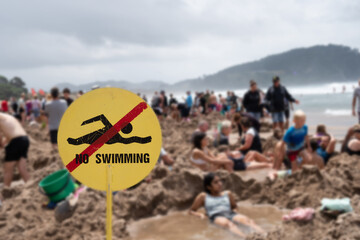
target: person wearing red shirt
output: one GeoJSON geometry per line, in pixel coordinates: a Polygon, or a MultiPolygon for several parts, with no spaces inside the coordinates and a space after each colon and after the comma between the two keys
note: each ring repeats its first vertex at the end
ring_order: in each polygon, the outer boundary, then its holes
{"type": "Polygon", "coordinates": [[[8,105],[8,104],[7,100],[3,100],[1,103],[1,108],[2,112],[8,113],[9,110],[8,105]]]}

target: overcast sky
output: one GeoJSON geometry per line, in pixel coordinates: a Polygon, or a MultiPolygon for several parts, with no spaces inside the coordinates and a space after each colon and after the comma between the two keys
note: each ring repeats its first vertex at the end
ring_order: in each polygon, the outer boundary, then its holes
{"type": "Polygon", "coordinates": [[[59,82],[70,82],[75,84],[86,83],[99,80],[126,80],[134,82],[140,82],[148,80],[159,80],[171,83],[182,80],[216,72],[230,66],[264,57],[270,54],[282,52],[293,48],[332,43],[346,45],[355,48],[360,48],[360,1],[356,0],[301,0],[297,1],[285,0],[276,1],[204,0],[154,0],[102,1],[82,0],[70,1],[28,0],[16,1],[0,1],[0,74],[10,78],[14,76],[21,76],[29,87],[47,89],[59,82]]]}

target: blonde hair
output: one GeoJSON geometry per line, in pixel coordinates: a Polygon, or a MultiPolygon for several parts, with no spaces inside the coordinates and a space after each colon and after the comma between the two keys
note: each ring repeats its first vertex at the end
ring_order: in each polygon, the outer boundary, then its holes
{"type": "Polygon", "coordinates": [[[229,120],[225,120],[221,122],[221,129],[231,127],[231,122],[229,120]]]}
{"type": "Polygon", "coordinates": [[[306,118],[304,117],[306,117],[306,113],[305,115],[304,111],[300,110],[298,110],[294,112],[294,119],[306,118]]]}

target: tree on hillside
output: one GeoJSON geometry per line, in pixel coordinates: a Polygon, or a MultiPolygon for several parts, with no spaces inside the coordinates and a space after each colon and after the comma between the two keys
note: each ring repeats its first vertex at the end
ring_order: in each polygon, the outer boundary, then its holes
{"type": "Polygon", "coordinates": [[[8,99],[11,97],[18,97],[22,94],[20,93],[27,93],[27,89],[23,80],[19,77],[13,77],[9,82],[8,79],[5,77],[0,75],[0,99],[8,99]]]}
{"type": "Polygon", "coordinates": [[[0,83],[7,84],[8,83],[8,79],[5,77],[1,75],[0,76],[0,83]]]}
{"type": "Polygon", "coordinates": [[[24,88],[25,86],[25,84],[23,80],[19,77],[14,77],[10,80],[10,84],[11,84],[17,87],[24,88]]]}

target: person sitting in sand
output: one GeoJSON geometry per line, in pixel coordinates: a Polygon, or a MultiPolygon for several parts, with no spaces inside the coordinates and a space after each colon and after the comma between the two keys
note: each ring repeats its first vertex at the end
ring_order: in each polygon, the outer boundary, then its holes
{"type": "Polygon", "coordinates": [[[236,112],[238,113],[235,113],[232,119],[232,124],[238,128],[239,138],[241,138],[243,133],[243,131],[241,125],[241,119],[246,117],[246,118],[250,120],[252,128],[253,126],[257,132],[260,132],[260,128],[261,126],[259,121],[258,121],[248,113],[242,113],[236,112]]]}
{"type": "Polygon", "coordinates": [[[350,155],[359,155],[360,157],[360,124],[357,124],[349,129],[345,138],[342,145],[341,152],[346,152],[350,155]]]}
{"type": "Polygon", "coordinates": [[[323,159],[319,154],[318,156],[317,150],[319,147],[319,146],[316,139],[311,139],[310,142],[310,146],[311,150],[308,162],[303,161],[303,164],[301,165],[312,165],[316,166],[320,169],[322,169],[325,167],[325,163],[323,159]]]}
{"type": "Polygon", "coordinates": [[[195,132],[199,132],[206,133],[209,129],[209,123],[205,120],[201,120],[198,125],[197,129],[195,129],[194,134],[195,132]]]}
{"type": "Polygon", "coordinates": [[[191,136],[191,142],[193,142],[193,139],[196,133],[201,132],[206,134],[209,129],[209,124],[206,120],[202,120],[198,123],[198,127],[195,130],[191,136]]]}
{"type": "Polygon", "coordinates": [[[168,118],[170,118],[177,121],[180,121],[181,119],[180,111],[179,111],[177,103],[173,103],[171,104],[170,105],[170,112],[168,118]]]}
{"type": "Polygon", "coordinates": [[[168,166],[172,166],[174,163],[175,162],[173,158],[167,153],[163,147],[162,146],[160,153],[160,155],[158,159],[158,163],[167,165],[168,166]]]}
{"type": "Polygon", "coordinates": [[[218,145],[229,145],[229,139],[231,131],[231,122],[227,120],[221,122],[220,132],[218,140],[218,145]]]}
{"type": "Polygon", "coordinates": [[[263,145],[263,152],[265,156],[272,157],[274,156],[274,150],[277,143],[281,140],[283,136],[282,132],[280,128],[275,128],[273,131],[273,135],[269,138],[267,139],[263,145]]]}
{"type": "MultiPolygon", "coordinates": [[[[303,167],[305,165],[312,165],[317,166],[320,170],[324,168],[325,167],[325,163],[323,158],[317,153],[318,148],[320,147],[316,139],[311,139],[309,144],[311,149],[307,162],[305,162],[305,160],[301,162],[301,167],[303,167]]],[[[276,170],[274,171],[270,171],[268,175],[269,179],[272,181],[279,177],[282,178],[288,175],[291,175],[292,171],[293,170],[276,170]]]]}
{"type": "Polygon", "coordinates": [[[328,134],[326,130],[326,126],[322,124],[321,124],[319,125],[318,125],[316,129],[316,133],[314,134],[312,138],[314,138],[318,140],[318,144],[320,144],[321,140],[321,137],[326,136],[328,134]]]}
{"type": "Polygon", "coordinates": [[[239,151],[235,151],[231,152],[229,146],[225,145],[221,145],[217,148],[219,153],[217,156],[222,158],[225,157],[233,161],[234,163],[234,170],[237,171],[241,171],[258,169],[263,168],[271,168],[272,166],[272,160],[259,153],[255,151],[249,151],[245,156],[240,153],[239,151]]]}
{"type": "Polygon", "coordinates": [[[213,173],[209,173],[204,176],[203,184],[205,192],[198,194],[189,210],[189,214],[199,217],[202,219],[207,218],[204,214],[197,211],[202,207],[205,207],[206,214],[210,221],[220,227],[224,228],[241,237],[245,237],[245,235],[240,229],[237,225],[244,225],[259,233],[264,233],[264,230],[259,226],[252,220],[245,216],[237,212],[237,205],[235,201],[235,197],[231,191],[223,191],[222,187],[222,183],[219,177],[213,173]]]}
{"type": "Polygon", "coordinates": [[[233,170],[233,165],[234,165],[233,161],[224,156],[220,157],[216,157],[209,151],[208,147],[209,143],[208,138],[205,133],[199,132],[194,135],[193,142],[193,147],[194,147],[191,154],[190,160],[192,164],[193,165],[199,168],[204,171],[214,171],[218,169],[223,168],[230,172],[234,171],[233,170]]]}
{"type": "Polygon", "coordinates": [[[307,146],[309,146],[308,132],[308,128],[305,124],[306,116],[304,112],[298,109],[294,114],[294,126],[290,127],[286,132],[282,140],[276,145],[275,154],[274,169],[280,170],[282,164],[284,160],[285,148],[286,145],[287,150],[286,154],[291,163],[292,172],[295,172],[298,168],[298,164],[297,159],[299,155],[305,162],[309,162],[309,158],[306,149],[307,146]]]}
{"type": "MultiPolygon", "coordinates": [[[[316,151],[316,152],[323,160],[325,164],[326,165],[328,161],[333,154],[335,150],[336,140],[334,137],[328,134],[326,134],[320,138],[320,142],[316,151]]],[[[316,138],[317,144],[319,138],[316,138]]]]}
{"type": "Polygon", "coordinates": [[[258,133],[254,127],[252,127],[251,122],[249,119],[244,117],[240,121],[243,132],[245,132],[245,137],[241,140],[242,145],[239,149],[244,156],[245,154],[251,150],[256,151],[260,153],[262,152],[262,147],[260,138],[258,133]]]}
{"type": "Polygon", "coordinates": [[[26,165],[27,154],[29,147],[30,143],[27,135],[24,129],[19,121],[14,117],[8,114],[0,113],[0,147],[5,147],[5,157],[3,166],[4,168],[4,185],[8,187],[10,186],[12,181],[14,168],[17,166],[19,172],[24,182],[28,181],[30,177],[26,165]]]}
{"type": "Polygon", "coordinates": [[[232,124],[237,127],[239,136],[239,139],[241,139],[243,132],[242,133],[241,123],[240,125],[241,118],[242,118],[240,113],[235,113],[232,120],[232,124]]]}

